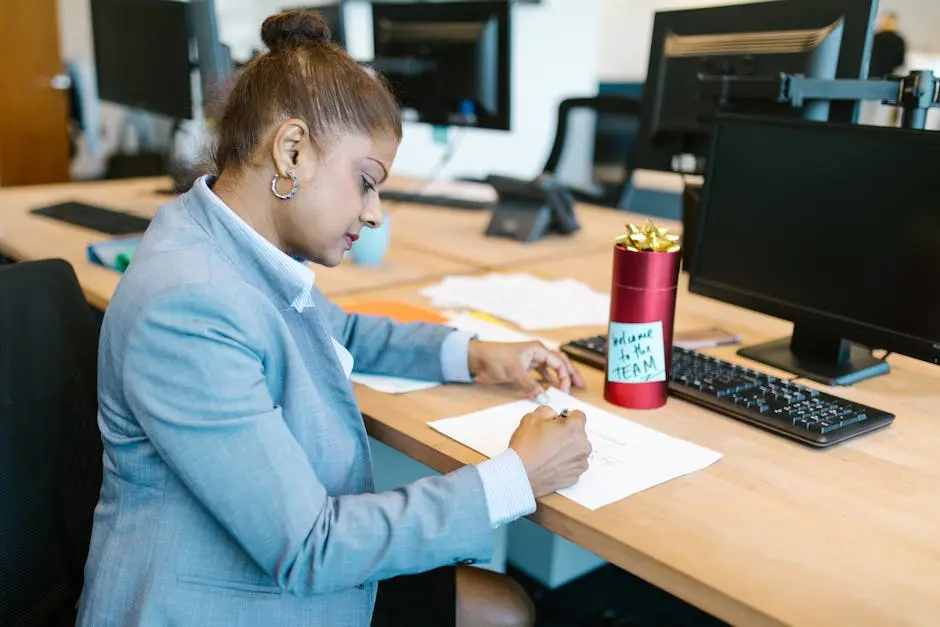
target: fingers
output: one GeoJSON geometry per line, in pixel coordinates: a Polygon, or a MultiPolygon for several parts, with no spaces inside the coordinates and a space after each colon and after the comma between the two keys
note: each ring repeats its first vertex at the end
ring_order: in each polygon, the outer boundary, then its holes
{"type": "Polygon", "coordinates": [[[557,385],[556,384],[556,380],[552,373],[551,369],[547,365],[543,365],[536,367],[536,370],[540,376],[543,383],[553,386],[557,385]]]}
{"type": "Polygon", "coordinates": [[[544,391],[539,382],[530,376],[525,371],[520,374],[516,374],[512,377],[514,382],[523,392],[529,398],[543,405],[544,405],[544,391]]]}
{"type": "Polygon", "coordinates": [[[586,388],[586,383],[581,374],[573,364],[566,354],[560,352],[555,354],[564,362],[566,368],[570,375],[573,385],[577,388],[582,390],[586,388]]]}
{"type": "Polygon", "coordinates": [[[579,428],[583,432],[585,427],[586,421],[586,416],[582,411],[578,410],[569,410],[567,418],[568,423],[573,425],[575,428],[579,428]]]}
{"type": "Polygon", "coordinates": [[[543,369],[547,367],[555,372],[558,388],[565,392],[569,392],[571,387],[573,370],[568,362],[558,354],[549,350],[540,343],[534,343],[527,355],[527,369],[533,369],[537,370],[545,376],[543,369]]]}
{"type": "Polygon", "coordinates": [[[541,405],[528,415],[534,418],[547,420],[548,419],[553,419],[556,415],[554,410],[550,407],[546,405],[541,405]]]}

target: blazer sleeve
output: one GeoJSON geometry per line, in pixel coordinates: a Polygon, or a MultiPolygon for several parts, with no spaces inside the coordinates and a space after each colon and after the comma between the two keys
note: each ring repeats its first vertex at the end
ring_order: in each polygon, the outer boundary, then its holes
{"type": "Polygon", "coordinates": [[[337,341],[348,349],[355,361],[355,371],[360,372],[438,381],[449,380],[442,368],[442,352],[445,340],[457,330],[446,326],[427,323],[399,323],[387,317],[349,314],[326,298],[322,293],[314,288],[314,302],[330,332],[337,341]]]}
{"type": "Polygon", "coordinates": [[[483,487],[476,467],[468,466],[444,476],[425,478],[400,489],[378,494],[330,496],[318,479],[299,443],[294,439],[268,389],[264,373],[269,355],[262,341],[265,313],[236,305],[205,287],[187,287],[151,301],[130,327],[123,371],[123,391],[132,413],[166,464],[218,521],[283,590],[296,595],[327,593],[361,584],[456,563],[487,558],[492,548],[492,534],[483,487]]]}

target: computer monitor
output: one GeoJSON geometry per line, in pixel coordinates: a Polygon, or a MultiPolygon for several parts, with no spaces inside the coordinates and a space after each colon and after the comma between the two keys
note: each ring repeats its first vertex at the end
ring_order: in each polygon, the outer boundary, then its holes
{"type": "Polygon", "coordinates": [[[316,11],[324,20],[329,25],[333,41],[342,47],[346,47],[345,19],[344,14],[344,6],[340,3],[324,4],[306,7],[311,10],[316,11]]]}
{"type": "Polygon", "coordinates": [[[740,349],[741,355],[776,368],[830,384],[846,384],[889,371],[887,363],[872,356],[871,349],[883,349],[940,364],[940,292],[932,282],[940,263],[940,201],[933,178],[924,175],[926,165],[940,161],[940,133],[859,125],[721,116],[715,124],[689,287],[690,291],[796,323],[792,337],[740,349]]]}
{"type": "Polygon", "coordinates": [[[469,126],[501,130],[510,129],[510,2],[502,1],[465,1],[433,3],[373,3],[374,60],[370,64],[385,75],[402,107],[405,120],[444,126],[469,126]]]}
{"type": "Polygon", "coordinates": [[[178,120],[193,118],[192,70],[199,70],[202,106],[222,98],[232,71],[231,52],[220,40],[214,0],[92,0],[91,4],[96,70],[99,96],[103,100],[165,115],[178,120]]]}
{"type": "Polygon", "coordinates": [[[196,44],[197,58],[197,67],[199,71],[203,106],[219,103],[224,99],[233,71],[233,64],[230,48],[221,42],[214,0],[189,0],[190,33],[196,44]]]}
{"type": "Polygon", "coordinates": [[[736,98],[725,102],[708,91],[708,77],[770,78],[789,73],[822,79],[866,79],[878,0],[778,0],[764,2],[655,13],[637,149],[632,168],[701,175],[706,170],[705,157],[710,145],[709,135],[714,117],[719,112],[850,122],[857,121],[858,102],[809,101],[800,107],[768,98],[764,89],[755,90],[753,99],[739,97],[747,88],[746,81],[739,81],[736,98]]]}
{"type": "Polygon", "coordinates": [[[141,109],[179,119],[192,118],[192,105],[190,40],[188,3],[166,0],[91,0],[91,11],[98,93],[102,100],[141,109]]]}

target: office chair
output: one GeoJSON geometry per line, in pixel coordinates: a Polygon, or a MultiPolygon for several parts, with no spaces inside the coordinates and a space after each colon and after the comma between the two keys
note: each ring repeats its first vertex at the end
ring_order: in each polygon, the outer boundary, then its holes
{"type": "Polygon", "coordinates": [[[544,173],[555,175],[561,180],[567,183],[574,196],[579,200],[613,207],[617,207],[629,176],[629,164],[636,142],[641,103],[637,98],[616,94],[602,94],[589,97],[582,97],[565,99],[559,104],[556,132],[551,152],[543,169],[544,173]],[[572,184],[566,180],[564,174],[558,171],[563,164],[564,151],[572,149],[572,119],[577,112],[586,110],[595,113],[594,132],[594,149],[591,158],[591,180],[572,184]]]}
{"type": "Polygon", "coordinates": [[[94,510],[100,489],[102,447],[97,426],[96,372],[98,328],[71,266],[62,260],[45,260],[0,266],[0,625],[11,627],[75,625],[75,607],[81,591],[94,510]]]}

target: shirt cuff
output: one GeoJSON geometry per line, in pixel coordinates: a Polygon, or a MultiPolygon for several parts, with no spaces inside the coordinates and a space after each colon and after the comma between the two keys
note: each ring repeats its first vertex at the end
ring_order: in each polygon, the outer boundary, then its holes
{"type": "Polygon", "coordinates": [[[476,466],[482,482],[489,513],[490,522],[493,529],[532,513],[536,512],[536,504],[529,480],[523,464],[517,453],[511,448],[507,448],[503,453],[481,463],[476,466]]]}
{"type": "Polygon", "coordinates": [[[441,359],[442,375],[445,382],[456,382],[467,383],[473,380],[469,371],[468,356],[468,349],[469,341],[475,338],[474,334],[462,331],[454,331],[445,338],[441,348],[441,359]]]}

